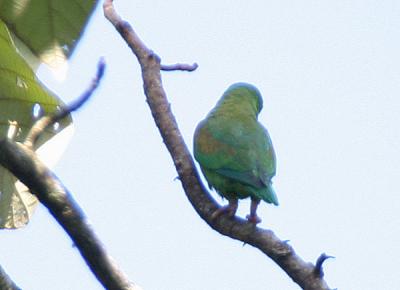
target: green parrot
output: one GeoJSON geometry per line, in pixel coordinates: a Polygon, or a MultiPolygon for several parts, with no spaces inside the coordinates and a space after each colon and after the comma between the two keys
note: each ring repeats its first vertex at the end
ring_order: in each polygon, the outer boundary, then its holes
{"type": "Polygon", "coordinates": [[[222,214],[235,215],[238,207],[238,199],[251,198],[250,214],[246,216],[249,222],[256,224],[262,221],[255,212],[261,200],[278,206],[278,199],[272,187],[271,180],[276,172],[276,159],[271,140],[267,131],[257,120],[258,115],[262,109],[263,105],[262,97],[259,91],[255,86],[245,83],[235,83],[228,88],[216,105],[203,121],[198,124],[194,134],[194,155],[200,166],[210,188],[214,188],[220,195],[228,200],[229,204],[215,211],[211,217],[215,218],[222,214]]]}

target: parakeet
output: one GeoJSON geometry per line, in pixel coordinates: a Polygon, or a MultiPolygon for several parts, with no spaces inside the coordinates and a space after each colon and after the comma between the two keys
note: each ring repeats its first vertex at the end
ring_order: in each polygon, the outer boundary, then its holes
{"type": "Polygon", "coordinates": [[[250,214],[246,216],[249,222],[256,224],[262,221],[256,214],[260,199],[278,206],[278,199],[272,187],[271,179],[276,174],[276,157],[269,134],[263,125],[259,123],[257,118],[263,106],[262,96],[256,87],[247,83],[235,83],[228,88],[216,105],[203,121],[198,124],[194,134],[194,155],[200,166],[210,188],[214,188],[220,195],[228,200],[229,204],[219,209],[213,214],[213,218],[223,214],[234,216],[238,207],[238,199],[251,198],[250,214]]]}

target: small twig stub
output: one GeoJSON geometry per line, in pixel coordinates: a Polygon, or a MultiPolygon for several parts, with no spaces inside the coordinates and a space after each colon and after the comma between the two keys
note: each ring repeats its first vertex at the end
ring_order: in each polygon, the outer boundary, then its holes
{"type": "Polygon", "coordinates": [[[335,257],[327,255],[328,254],[322,253],[318,258],[316,262],[316,264],[314,270],[314,274],[317,276],[322,278],[324,275],[323,268],[323,264],[326,260],[331,258],[335,258],[335,257]]]}
{"type": "Polygon", "coordinates": [[[188,64],[176,63],[178,64],[173,64],[169,65],[161,64],[160,69],[163,71],[186,71],[191,72],[197,69],[198,68],[198,64],[196,63],[190,64],[192,65],[188,64]]]}

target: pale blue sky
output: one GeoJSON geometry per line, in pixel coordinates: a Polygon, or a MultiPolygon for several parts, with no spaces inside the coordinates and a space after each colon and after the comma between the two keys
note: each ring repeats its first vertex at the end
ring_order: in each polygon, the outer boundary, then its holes
{"type": "MultiPolygon", "coordinates": [[[[399,288],[400,278],[397,265],[399,260],[400,196],[398,188],[400,156],[400,60],[399,55],[400,3],[396,1],[197,1],[119,1],[115,5],[120,14],[130,22],[146,44],[162,57],[163,63],[198,62],[200,68],[194,73],[163,73],[163,81],[184,138],[191,149],[193,129],[214,105],[224,90],[233,82],[244,81],[255,84],[264,96],[264,107],[259,120],[268,128],[277,153],[279,169],[273,183],[281,206],[260,205],[261,227],[272,229],[281,239],[289,240],[300,256],[312,263],[323,251],[337,258],[325,263],[326,280],[332,288],[358,290],[399,288]]],[[[147,290],[202,290],[206,289],[233,290],[283,290],[300,289],[272,261],[257,250],[216,233],[198,217],[185,196],[170,158],[155,126],[145,100],[137,61],[115,30],[104,18],[99,5],[71,61],[68,78],[63,84],[55,81],[45,69],[39,71],[42,80],[68,102],[83,91],[92,77],[99,57],[104,56],[108,66],[103,83],[88,105],[74,115],[76,132],[65,154],[54,171],[72,192],[90,219],[96,231],[112,255],[132,280],[147,290]]],[[[40,206],[28,227],[17,231],[2,231],[0,263],[23,289],[39,290],[103,289],[90,272],[69,239],[44,208],[40,206]]],[[[243,201],[238,215],[245,216],[250,203],[243,201]]]]}

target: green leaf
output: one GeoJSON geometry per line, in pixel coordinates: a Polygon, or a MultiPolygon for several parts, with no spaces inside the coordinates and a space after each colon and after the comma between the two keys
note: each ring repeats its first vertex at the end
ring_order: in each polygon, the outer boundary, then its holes
{"type": "MultiPolygon", "coordinates": [[[[14,45],[9,32],[5,24],[0,19],[0,138],[12,138],[16,141],[23,141],[30,129],[41,114],[51,114],[58,110],[63,104],[59,99],[40,83],[31,69],[18,52],[14,45]]],[[[0,167],[0,228],[17,228],[26,224],[37,203],[36,198],[25,190],[19,187],[15,177],[14,177],[2,167],[0,167]]],[[[71,124],[72,120],[70,116],[63,120],[53,128],[49,128],[41,135],[36,149],[71,124]]]]}
{"type": "Polygon", "coordinates": [[[98,1],[96,0],[0,0],[0,17],[7,25],[11,32],[29,48],[31,52],[43,61],[50,64],[55,59],[67,59],[72,53],[83,31],[86,24],[98,1]]]}
{"type": "Polygon", "coordinates": [[[2,167],[0,165],[0,182],[1,186],[0,207],[0,228],[15,229],[25,226],[29,221],[33,213],[37,206],[38,202],[37,198],[29,192],[27,188],[10,173],[2,167]]]}

